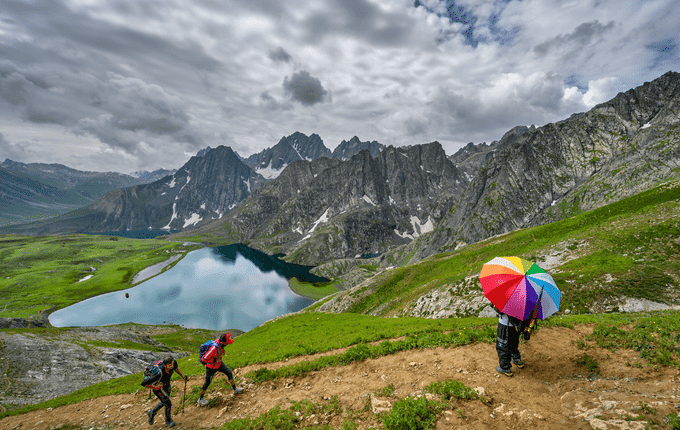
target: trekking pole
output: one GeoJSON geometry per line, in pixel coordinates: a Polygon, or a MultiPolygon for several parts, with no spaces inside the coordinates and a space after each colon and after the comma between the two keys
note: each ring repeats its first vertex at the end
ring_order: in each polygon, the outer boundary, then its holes
{"type": "Polygon", "coordinates": [[[184,411],[184,405],[186,398],[186,389],[188,377],[188,375],[185,375],[184,381],[185,379],[184,390],[184,396],[182,400],[182,411],[184,411]]]}

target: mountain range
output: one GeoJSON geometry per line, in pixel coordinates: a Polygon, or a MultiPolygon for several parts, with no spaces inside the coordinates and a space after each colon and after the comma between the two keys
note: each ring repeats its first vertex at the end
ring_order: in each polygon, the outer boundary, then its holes
{"type": "Polygon", "coordinates": [[[521,228],[548,223],[619,200],[677,176],[680,158],[680,73],[669,72],[655,80],[621,94],[585,113],[577,113],[565,120],[536,127],[518,126],[508,131],[498,142],[470,144],[448,157],[438,142],[399,147],[385,146],[376,142],[362,142],[356,137],[341,143],[332,153],[317,134],[309,136],[297,132],[280,140],[275,146],[244,159],[227,147],[207,148],[172,174],[151,183],[117,189],[76,211],[47,220],[1,229],[7,232],[38,234],[146,229],[182,230],[178,237],[199,237],[207,243],[241,243],[271,254],[284,254],[287,261],[310,265],[319,265],[346,260],[345,268],[363,259],[380,255],[382,264],[400,265],[521,228]]]}
{"type": "Polygon", "coordinates": [[[81,171],[58,164],[31,163],[27,164],[6,159],[0,166],[0,225],[19,223],[42,218],[47,218],[79,208],[95,201],[110,191],[139,184],[150,183],[174,171],[160,170],[152,172],[136,172],[130,175],[113,172],[99,172],[81,171]]]}

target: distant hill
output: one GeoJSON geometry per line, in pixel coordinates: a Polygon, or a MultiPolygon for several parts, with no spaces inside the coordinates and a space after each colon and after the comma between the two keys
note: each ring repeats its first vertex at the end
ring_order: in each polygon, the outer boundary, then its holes
{"type": "Polygon", "coordinates": [[[0,225],[29,222],[38,219],[52,217],[86,205],[93,202],[111,190],[154,181],[162,171],[140,173],[137,177],[114,172],[103,172],[80,171],[60,164],[22,163],[6,159],[0,166],[0,225]]]}
{"type": "Polygon", "coordinates": [[[76,210],[48,220],[17,226],[8,226],[1,231],[6,232],[33,234],[54,234],[132,230],[157,229],[179,230],[215,219],[219,219],[240,201],[249,195],[252,190],[262,185],[266,180],[240,161],[234,152],[228,147],[220,146],[192,158],[173,174],[151,183],[116,189],[108,193],[96,201],[76,210]]]}

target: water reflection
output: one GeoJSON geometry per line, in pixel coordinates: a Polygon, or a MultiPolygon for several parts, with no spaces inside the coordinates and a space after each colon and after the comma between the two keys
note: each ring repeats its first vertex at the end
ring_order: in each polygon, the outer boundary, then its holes
{"type": "MultiPolygon", "coordinates": [[[[171,269],[149,280],[129,289],[97,296],[52,313],[49,318],[52,325],[57,327],[76,326],[94,326],[132,322],[143,324],[158,324],[171,323],[193,328],[204,328],[214,330],[234,328],[247,331],[276,316],[300,310],[310,305],[314,301],[297,295],[290,290],[287,279],[274,270],[263,271],[254,263],[237,252],[232,254],[233,247],[206,248],[191,252],[171,269]],[[226,249],[228,255],[222,255],[226,249]]],[[[303,272],[299,277],[305,277],[303,272]]]]}

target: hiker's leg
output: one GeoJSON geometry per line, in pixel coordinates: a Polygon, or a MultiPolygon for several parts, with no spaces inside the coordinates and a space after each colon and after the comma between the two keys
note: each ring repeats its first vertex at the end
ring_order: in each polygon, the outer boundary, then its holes
{"type": "Polygon", "coordinates": [[[508,335],[509,330],[507,325],[499,324],[497,328],[497,333],[496,348],[499,360],[499,366],[501,369],[509,371],[511,368],[511,358],[508,335]]]}
{"type": "Polygon", "coordinates": [[[212,380],[215,374],[218,369],[213,369],[206,367],[206,376],[205,381],[202,388],[202,393],[206,393],[205,392],[211,383],[212,380]]]}
{"type": "Polygon", "coordinates": [[[230,368],[228,367],[222,362],[217,370],[218,371],[224,374],[232,384],[233,386],[233,374],[230,368]]]}
{"type": "Polygon", "coordinates": [[[150,425],[153,421],[153,418],[160,409],[164,406],[166,407],[166,415],[171,405],[170,400],[168,396],[162,388],[157,390],[153,390],[153,392],[159,400],[158,404],[155,405],[151,410],[149,415],[149,419],[150,425]]]}
{"type": "Polygon", "coordinates": [[[162,393],[161,395],[161,399],[165,408],[165,424],[170,427],[174,426],[175,423],[173,421],[171,417],[171,411],[172,405],[171,401],[169,397],[169,393],[167,393],[163,390],[158,390],[162,393]]]}
{"type": "Polygon", "coordinates": [[[512,359],[516,361],[521,361],[521,355],[518,349],[520,335],[519,330],[515,327],[508,327],[508,341],[509,351],[512,359]]]}
{"type": "Polygon", "coordinates": [[[201,391],[199,397],[198,403],[203,406],[206,406],[209,402],[206,400],[204,398],[205,393],[209,385],[210,385],[214,375],[217,369],[212,369],[208,367],[206,367],[206,377],[201,391]]]}
{"type": "Polygon", "coordinates": [[[156,415],[156,414],[163,406],[163,405],[162,401],[159,401],[151,410],[151,415],[152,417],[156,415]]]}
{"type": "Polygon", "coordinates": [[[223,363],[221,363],[220,368],[219,366],[218,370],[226,375],[231,386],[235,393],[237,393],[241,392],[241,389],[237,387],[234,380],[233,373],[230,368],[223,363]]]}

